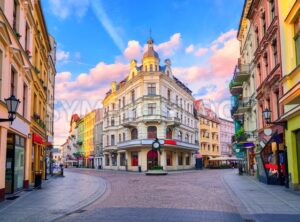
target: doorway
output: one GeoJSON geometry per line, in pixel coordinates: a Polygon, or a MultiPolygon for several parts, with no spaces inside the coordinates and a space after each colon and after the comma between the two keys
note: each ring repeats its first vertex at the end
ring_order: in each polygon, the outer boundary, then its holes
{"type": "Polygon", "coordinates": [[[149,170],[153,169],[153,168],[158,166],[158,155],[157,151],[153,150],[150,150],[147,154],[147,169],[149,170]]]}

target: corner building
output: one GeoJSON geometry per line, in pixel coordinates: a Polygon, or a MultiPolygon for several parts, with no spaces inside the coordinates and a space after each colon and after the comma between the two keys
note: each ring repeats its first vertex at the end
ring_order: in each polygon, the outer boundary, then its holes
{"type": "Polygon", "coordinates": [[[158,53],[154,50],[153,41],[150,37],[148,41],[148,49],[143,56],[142,61],[142,65],[138,66],[136,61],[132,60],[130,64],[130,72],[126,78],[119,83],[113,82],[103,102],[104,114],[103,130],[104,156],[104,161],[103,165],[104,169],[112,169],[138,171],[140,166],[141,171],[146,171],[154,168],[158,166],[162,166],[164,170],[172,170],[189,169],[194,168],[194,159],[193,155],[199,148],[196,142],[198,137],[196,128],[197,126],[194,111],[192,91],[190,90],[172,74],[171,61],[166,58],[164,66],[160,66],[160,59],[158,53]],[[152,143],[157,137],[161,144],[161,152],[152,150],[152,143]]]}

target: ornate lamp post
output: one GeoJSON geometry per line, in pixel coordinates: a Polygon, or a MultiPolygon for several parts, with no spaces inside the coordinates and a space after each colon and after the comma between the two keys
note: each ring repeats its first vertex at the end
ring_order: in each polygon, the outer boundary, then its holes
{"type": "Polygon", "coordinates": [[[288,122],[284,121],[271,122],[271,110],[270,112],[269,108],[266,108],[263,112],[263,116],[267,124],[279,125],[283,126],[287,131],[288,128],[287,123],[288,122]]]}
{"type": "Polygon", "coordinates": [[[5,101],[8,111],[8,119],[0,119],[0,122],[13,122],[16,117],[16,113],[20,103],[20,100],[18,99],[13,95],[12,94],[9,98],[5,99],[5,101]]]}

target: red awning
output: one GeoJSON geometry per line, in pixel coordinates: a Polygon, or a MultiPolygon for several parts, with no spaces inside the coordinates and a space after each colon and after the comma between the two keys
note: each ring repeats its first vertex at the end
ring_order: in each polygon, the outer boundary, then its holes
{"type": "Polygon", "coordinates": [[[45,144],[44,143],[44,142],[42,138],[43,137],[41,137],[38,135],[34,133],[33,134],[33,143],[45,144]]]}
{"type": "Polygon", "coordinates": [[[164,144],[167,145],[165,144],[170,145],[176,145],[176,141],[174,140],[164,140],[164,144]]]}

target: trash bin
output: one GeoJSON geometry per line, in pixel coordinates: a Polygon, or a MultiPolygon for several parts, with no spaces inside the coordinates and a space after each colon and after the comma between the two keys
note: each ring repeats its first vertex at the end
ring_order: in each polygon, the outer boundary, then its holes
{"type": "Polygon", "coordinates": [[[35,174],[35,180],[34,187],[38,189],[41,189],[42,181],[42,172],[38,171],[36,171],[35,174]]]}
{"type": "Polygon", "coordinates": [[[142,166],[138,166],[138,171],[141,172],[142,172],[141,167],[142,166]]]}

